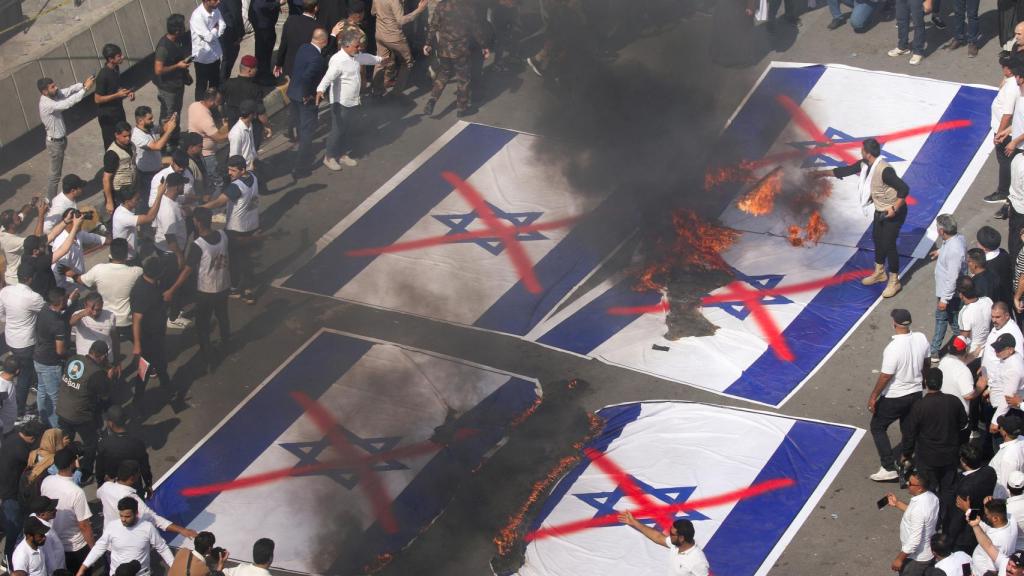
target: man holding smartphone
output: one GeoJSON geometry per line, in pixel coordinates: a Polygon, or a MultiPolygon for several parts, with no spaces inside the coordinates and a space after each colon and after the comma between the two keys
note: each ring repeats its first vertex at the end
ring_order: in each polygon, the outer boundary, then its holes
{"type": "Polygon", "coordinates": [[[907,490],[911,497],[908,503],[904,503],[891,493],[886,495],[889,505],[903,512],[900,524],[901,551],[891,564],[892,571],[897,572],[902,576],[920,576],[930,566],[933,556],[930,546],[930,540],[936,529],[939,513],[939,498],[929,490],[921,474],[912,471],[908,476],[907,490]]]}
{"type": "MultiPolygon", "coordinates": [[[[164,123],[175,114],[180,117],[183,104],[183,97],[185,86],[194,82],[188,70],[193,59],[184,45],[185,17],[180,14],[171,14],[166,21],[167,34],[160,39],[157,45],[154,58],[154,83],[157,87],[160,106],[159,122],[164,123]]],[[[175,125],[166,143],[169,152],[178,147],[180,136],[180,127],[175,125]]]]}

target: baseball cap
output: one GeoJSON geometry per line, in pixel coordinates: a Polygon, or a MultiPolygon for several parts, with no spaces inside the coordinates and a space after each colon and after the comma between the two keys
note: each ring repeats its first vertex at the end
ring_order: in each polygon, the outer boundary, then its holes
{"type": "Polygon", "coordinates": [[[29,503],[29,508],[30,512],[35,513],[54,511],[56,511],[58,502],[57,500],[41,495],[33,496],[29,503]]]}
{"type": "Polygon", "coordinates": [[[1024,413],[1020,409],[1012,408],[997,419],[997,424],[1009,433],[1013,435],[1020,435],[1024,426],[1024,413]]]}
{"type": "Polygon", "coordinates": [[[1001,334],[993,343],[992,348],[997,352],[999,352],[1009,348],[1014,348],[1017,344],[1013,335],[1008,333],[1001,334]]]}
{"type": "Polygon", "coordinates": [[[950,345],[950,349],[956,353],[959,354],[967,351],[970,346],[970,339],[962,336],[956,336],[951,340],[950,345]]]}
{"type": "Polygon", "coordinates": [[[905,309],[893,309],[891,312],[891,317],[895,323],[901,326],[908,326],[912,323],[912,318],[910,312],[905,309]]]}
{"type": "Polygon", "coordinates": [[[51,529],[44,524],[41,520],[33,516],[29,516],[24,523],[24,527],[23,532],[27,534],[44,535],[51,529]]]}
{"type": "Polygon", "coordinates": [[[241,58],[240,65],[250,68],[256,68],[258,64],[257,58],[253,55],[246,55],[241,58]]]}
{"type": "Polygon", "coordinates": [[[1018,550],[1009,556],[1009,561],[1012,562],[1019,567],[1024,567],[1024,550],[1018,550]]]}
{"type": "Polygon", "coordinates": [[[1024,488],[1024,472],[1016,470],[1009,475],[1008,479],[1007,484],[1010,488],[1019,489],[1024,488]]]}

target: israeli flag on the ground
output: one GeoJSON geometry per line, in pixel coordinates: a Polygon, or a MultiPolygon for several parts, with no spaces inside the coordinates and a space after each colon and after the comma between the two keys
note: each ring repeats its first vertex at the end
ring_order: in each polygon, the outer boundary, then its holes
{"type": "MultiPolygon", "coordinates": [[[[602,434],[588,445],[627,474],[632,484],[658,505],[682,504],[744,490],[785,479],[793,481],[790,485],[714,506],[672,513],[671,520],[687,518],[695,524],[695,540],[707,556],[712,574],[735,576],[766,575],[857,445],[864,431],[850,427],[715,406],[680,402],[643,402],[607,407],[597,413],[608,422],[602,434]]],[[[615,523],[536,539],[527,545],[525,565],[518,571],[519,576],[643,576],[666,573],[670,551],[654,544],[630,527],[615,523]]],[[[639,508],[629,491],[586,457],[552,491],[529,530],[548,530],[578,521],[639,508]]],[[[652,526],[653,520],[637,517],[652,526]]]]}
{"type": "Polygon", "coordinates": [[[196,530],[210,530],[235,559],[251,561],[252,542],[263,536],[275,540],[275,567],[298,572],[330,575],[359,573],[384,555],[397,553],[442,512],[464,478],[504,442],[509,422],[532,407],[541,395],[536,381],[456,359],[344,333],[321,330],[159,481],[153,504],[158,513],[196,530]],[[268,483],[192,497],[182,495],[182,490],[291,470],[293,474],[268,483]],[[316,401],[334,423],[328,435],[293,397],[296,391],[316,401]],[[372,478],[351,464],[353,453],[372,470],[372,478]],[[444,423],[445,441],[438,439],[435,429],[444,423]],[[344,439],[345,454],[335,447],[339,437],[344,439]],[[382,520],[381,502],[393,522],[382,520]]]}
{"type": "MultiPolygon", "coordinates": [[[[939,214],[953,211],[973,181],[991,149],[990,104],[996,92],[990,88],[836,66],[772,64],[728,124],[716,149],[723,166],[803,151],[802,156],[788,162],[789,171],[832,169],[845,161],[834,148],[814,153],[824,142],[857,142],[871,136],[883,139],[882,155],[910,187],[909,214],[900,234],[899,247],[903,266],[925,255],[935,239],[933,219],[939,214]],[[795,114],[780,102],[786,98],[803,112],[795,114]],[[937,124],[948,127],[957,120],[954,129],[928,131],[937,124]]],[[[843,341],[877,302],[884,284],[866,288],[856,281],[759,298],[759,307],[768,313],[795,357],[791,363],[775,353],[755,312],[741,298],[704,307],[703,316],[720,328],[714,336],[665,340],[665,313],[610,315],[609,308],[655,306],[663,299],[659,292],[635,292],[636,279],[616,277],[599,285],[533,329],[526,337],[545,345],[686,384],[772,406],[781,406],[843,341]]],[[[722,224],[742,232],[740,239],[723,255],[743,289],[771,290],[873,268],[872,217],[862,212],[857,175],[832,182],[832,192],[820,209],[829,229],[819,243],[794,248],[787,239],[790,225],[805,226],[808,215],[805,203],[777,201],[773,213],[757,217],[738,210],[734,204],[749,191],[751,184],[730,183],[719,187],[722,224]]],[[[859,146],[844,149],[847,157],[860,158],[859,146]]],[[[756,174],[765,175],[776,163],[768,163],[756,174]]]]}
{"type": "Polygon", "coordinates": [[[629,233],[634,224],[609,216],[614,207],[599,197],[574,193],[556,164],[534,153],[537,137],[503,129],[459,122],[322,238],[315,257],[278,286],[488,330],[523,335],[553,309],[574,286],[585,278],[629,233]],[[347,252],[416,240],[488,230],[485,220],[442,175],[451,171],[478,190],[499,224],[519,226],[539,225],[582,215],[584,219],[564,228],[519,233],[516,239],[529,261],[542,291],[535,293],[526,289],[508,247],[494,234],[450,243],[370,256],[347,256],[347,252]],[[622,224],[620,231],[609,230],[609,222],[622,224]]]}

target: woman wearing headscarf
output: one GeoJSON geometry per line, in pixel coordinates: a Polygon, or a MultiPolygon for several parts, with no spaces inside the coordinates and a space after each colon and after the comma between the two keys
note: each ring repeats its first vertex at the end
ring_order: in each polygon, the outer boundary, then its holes
{"type": "MultiPolygon", "coordinates": [[[[52,428],[45,431],[41,438],[39,448],[29,453],[28,466],[32,469],[28,479],[30,484],[34,482],[45,473],[52,475],[56,474],[57,470],[54,464],[54,454],[70,444],[70,440],[64,435],[63,431],[57,428],[52,428]]],[[[72,478],[76,485],[81,485],[81,471],[76,470],[72,478]]]]}

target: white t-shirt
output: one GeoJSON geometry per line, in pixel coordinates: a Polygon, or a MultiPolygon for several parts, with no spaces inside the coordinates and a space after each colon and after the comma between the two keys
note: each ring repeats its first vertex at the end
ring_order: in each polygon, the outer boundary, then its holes
{"type": "MultiPolygon", "coordinates": [[[[994,528],[983,522],[980,525],[993,544],[1004,556],[1014,553],[1018,530],[1015,520],[1011,518],[1006,525],[1000,528],[994,528]]],[[[977,545],[972,555],[972,569],[974,574],[983,574],[988,571],[996,569],[992,560],[982,547],[977,545]]]]}
{"type": "Polygon", "coordinates": [[[999,336],[1005,333],[1008,333],[1014,336],[1016,344],[1015,349],[1018,354],[1024,353],[1024,336],[1016,323],[1011,319],[1004,324],[1002,328],[998,328],[993,324],[990,329],[986,342],[986,346],[982,356],[982,368],[989,368],[998,362],[998,357],[992,345],[999,336]]]}
{"type": "Polygon", "coordinates": [[[133,127],[131,135],[131,141],[135,145],[136,157],[136,167],[138,171],[148,173],[154,173],[158,171],[162,168],[162,156],[160,151],[151,150],[148,145],[156,140],[153,134],[147,133],[137,127],[133,127]]]}
{"type": "Polygon", "coordinates": [[[141,267],[112,262],[98,264],[94,266],[85,274],[80,277],[80,282],[87,287],[96,289],[104,299],[104,309],[113,312],[117,327],[123,327],[131,324],[130,292],[135,283],[142,275],[141,267]]]}
{"type": "Polygon", "coordinates": [[[128,242],[129,260],[133,259],[137,253],[137,238],[138,216],[126,207],[122,205],[115,209],[112,220],[112,232],[113,238],[123,238],[128,242]]]}
{"type": "MultiPolygon", "coordinates": [[[[105,241],[104,237],[93,233],[79,231],[68,252],[51,266],[59,286],[70,289],[74,283],[69,281],[65,275],[58,272],[61,267],[66,267],[80,274],[84,272],[86,267],[83,245],[102,245],[105,241]]],[[[68,236],[66,229],[60,233],[50,245],[55,250],[64,243],[68,236]]]]}
{"type": "MultiPolygon", "coordinates": [[[[1011,137],[1015,139],[1024,134],[1024,103],[1019,91],[1016,98],[1011,122],[1011,137]]],[[[1021,149],[1021,145],[1019,145],[1017,149],[1021,149]]]]}
{"type": "Polygon", "coordinates": [[[62,192],[56,195],[52,200],[49,208],[44,219],[44,225],[43,227],[44,233],[48,233],[61,219],[65,211],[69,208],[77,208],[77,202],[69,198],[62,192]]]}
{"type": "Polygon", "coordinates": [[[998,130],[1003,115],[1014,114],[1015,104],[1020,94],[1020,90],[1016,83],[1016,78],[1012,75],[1003,81],[998,92],[991,105],[991,129],[998,130]]]}
{"type": "MultiPolygon", "coordinates": [[[[161,183],[170,173],[174,172],[173,166],[168,166],[155,174],[151,183],[148,205],[151,206],[155,203],[159,187],[161,183]]],[[[181,197],[187,197],[194,194],[194,178],[191,170],[186,168],[182,173],[186,180],[181,193],[181,197]]]]}
{"type": "Polygon", "coordinates": [[[49,576],[52,572],[47,563],[42,546],[34,550],[24,538],[17,546],[12,555],[13,571],[20,571],[24,572],[29,576],[49,576]]]}
{"type": "Polygon", "coordinates": [[[97,489],[96,494],[102,505],[104,525],[114,522],[120,523],[119,512],[116,506],[120,500],[126,497],[131,497],[138,502],[138,516],[139,520],[153,523],[159,530],[165,530],[173,523],[152,511],[145,502],[140,498],[132,487],[121,484],[115,481],[106,481],[97,489]]]}
{"type": "Polygon", "coordinates": [[[943,373],[943,381],[941,392],[959,398],[964,406],[965,410],[969,412],[969,402],[963,398],[974,390],[974,379],[970,368],[959,359],[951,355],[946,355],[940,361],[937,367],[943,373]]]}
{"type": "Polygon", "coordinates": [[[968,570],[967,574],[970,574],[971,557],[962,551],[955,551],[945,558],[935,563],[935,569],[940,570],[946,576],[963,576],[964,572],[964,565],[968,570]]]}
{"type": "Polygon", "coordinates": [[[992,301],[988,296],[984,296],[971,303],[964,306],[959,313],[958,322],[960,331],[969,331],[971,340],[971,352],[982,349],[986,342],[991,328],[991,317],[992,301]]]}
{"type": "Polygon", "coordinates": [[[989,462],[989,466],[995,470],[997,477],[997,481],[993,491],[993,498],[1009,498],[1007,483],[1010,475],[1015,471],[1024,471],[1024,439],[1019,437],[1012,440],[1003,442],[989,462]]]}
{"type": "MultiPolygon", "coordinates": [[[[64,554],[64,548],[57,536],[49,537],[53,532],[50,532],[47,539],[42,548],[43,553],[47,563],[47,568],[52,574],[53,570],[66,568],[66,560],[64,554]]],[[[52,523],[41,518],[34,514],[29,515],[35,517],[47,527],[52,529],[52,523]]]]}
{"type": "Polygon", "coordinates": [[[992,417],[992,423],[1008,411],[1009,407],[1006,400],[1006,396],[1016,396],[1024,384],[1024,355],[1015,352],[1006,359],[997,359],[995,363],[983,369],[988,378],[989,394],[989,402],[996,409],[992,417]]]}
{"type": "Polygon", "coordinates": [[[58,501],[56,515],[54,519],[51,534],[55,534],[60,540],[66,551],[75,552],[86,546],[86,541],[77,523],[91,518],[92,514],[89,508],[86,495],[83,489],[75,484],[71,478],[58,475],[52,475],[45,477],[40,486],[41,494],[58,501]]]}
{"type": "Polygon", "coordinates": [[[921,395],[923,378],[922,373],[925,359],[929,357],[930,349],[930,344],[927,338],[920,332],[910,332],[909,334],[893,334],[891,342],[884,348],[881,372],[893,375],[892,379],[882,392],[882,396],[889,398],[897,398],[916,393],[921,395]]]}
{"type": "Polygon", "coordinates": [[[0,429],[5,435],[13,430],[17,416],[17,405],[16,390],[14,382],[7,380],[0,376],[0,429]]]}
{"type": "Polygon", "coordinates": [[[4,332],[6,345],[12,348],[26,348],[36,343],[35,330],[37,314],[45,305],[43,298],[28,286],[21,284],[7,286],[0,290],[0,317],[5,321],[4,332]]]}
{"type": "Polygon", "coordinates": [[[75,339],[77,354],[86,355],[93,343],[101,340],[107,343],[109,351],[113,352],[113,343],[110,335],[116,325],[115,315],[109,310],[103,309],[96,318],[88,315],[83,316],[72,328],[72,332],[75,339]]]}
{"type": "Polygon", "coordinates": [[[0,248],[3,252],[6,263],[4,278],[5,283],[9,285],[18,284],[17,272],[20,265],[24,242],[25,238],[2,230],[0,230],[0,248]]]}
{"type": "Polygon", "coordinates": [[[256,152],[254,144],[253,133],[251,125],[247,125],[240,118],[230,130],[228,135],[229,143],[229,151],[230,155],[239,155],[245,158],[248,167],[251,168],[256,157],[256,152]]]}
{"type": "Polygon", "coordinates": [[[673,545],[670,536],[666,536],[666,545],[670,551],[668,576],[709,576],[710,572],[709,564],[704,553],[696,544],[684,552],[680,552],[679,548],[673,545]]]}
{"type": "Polygon", "coordinates": [[[154,224],[155,231],[154,238],[156,248],[164,252],[171,252],[165,237],[169,234],[174,236],[179,247],[184,250],[187,242],[187,230],[183,212],[179,203],[165,195],[161,202],[154,224]]]}

